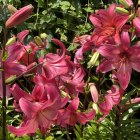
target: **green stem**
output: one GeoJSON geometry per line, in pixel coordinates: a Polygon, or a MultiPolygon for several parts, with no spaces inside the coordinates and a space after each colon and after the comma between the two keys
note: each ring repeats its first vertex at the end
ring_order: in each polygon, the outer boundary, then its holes
{"type": "MultiPolygon", "coordinates": [[[[7,140],[6,133],[6,88],[5,79],[5,75],[4,64],[5,64],[3,60],[2,63],[2,69],[3,67],[2,76],[2,88],[3,92],[2,95],[3,93],[2,104],[2,138],[3,140],[7,140]]],[[[4,34],[4,38],[3,41],[4,39],[3,45],[2,56],[5,55],[5,51],[6,37],[6,31],[7,33],[6,29],[3,30],[4,34]]]]}
{"type": "MultiPolygon", "coordinates": [[[[2,86],[3,92],[2,105],[2,132],[3,140],[6,140],[6,91],[5,78],[5,73],[6,72],[2,71],[2,86]]],[[[2,66],[4,69],[4,62],[2,62],[2,66]]]]}

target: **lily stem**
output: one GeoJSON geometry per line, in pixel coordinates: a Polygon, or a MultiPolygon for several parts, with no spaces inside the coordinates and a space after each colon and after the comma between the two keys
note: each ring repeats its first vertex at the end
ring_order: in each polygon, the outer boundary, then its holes
{"type": "MultiPolygon", "coordinates": [[[[4,64],[5,64],[3,60],[2,61],[2,69],[3,67],[2,76],[2,88],[3,92],[2,95],[3,93],[2,104],[2,138],[3,140],[7,140],[7,137],[6,133],[7,135],[6,131],[7,133],[6,122],[6,90],[5,77],[4,64]]],[[[5,54],[5,50],[6,38],[6,32],[7,32],[5,28],[4,28],[3,32],[4,34],[4,38],[3,45],[2,49],[3,47],[2,52],[2,58],[5,54]]]]}

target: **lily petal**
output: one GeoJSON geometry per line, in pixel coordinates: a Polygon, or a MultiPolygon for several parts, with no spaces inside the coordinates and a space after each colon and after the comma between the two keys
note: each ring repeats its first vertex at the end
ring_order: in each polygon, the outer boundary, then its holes
{"type": "Polygon", "coordinates": [[[121,41],[123,49],[127,51],[130,46],[130,38],[128,32],[123,31],[121,35],[121,41]]]}
{"type": "Polygon", "coordinates": [[[72,100],[72,101],[68,107],[67,109],[71,110],[72,112],[77,110],[79,105],[79,98],[77,96],[76,98],[72,100]]]}
{"type": "Polygon", "coordinates": [[[41,107],[37,105],[37,104],[29,102],[29,101],[23,98],[22,97],[19,101],[19,105],[24,114],[29,118],[30,118],[34,117],[37,112],[40,108],[41,107]]]}
{"type": "Polygon", "coordinates": [[[27,121],[25,125],[18,128],[16,128],[12,126],[8,126],[8,130],[12,133],[18,136],[22,136],[27,134],[31,134],[35,133],[38,127],[38,124],[36,120],[34,119],[30,119],[32,120],[27,121]]]}
{"type": "Polygon", "coordinates": [[[33,100],[31,96],[31,95],[24,91],[16,84],[14,84],[11,89],[11,92],[14,97],[14,98],[17,102],[21,99],[19,98],[24,98],[28,100],[32,100],[31,101],[33,100]]]}
{"type": "Polygon", "coordinates": [[[126,63],[122,63],[122,65],[120,65],[120,67],[118,71],[117,72],[117,77],[119,81],[120,86],[121,84],[122,89],[124,89],[124,91],[127,87],[130,81],[132,69],[131,65],[127,62],[126,63]]]}
{"type": "Polygon", "coordinates": [[[113,68],[114,70],[114,68],[111,63],[110,61],[106,60],[104,61],[98,66],[96,71],[98,72],[99,71],[103,73],[105,73],[111,71],[113,68]]]}

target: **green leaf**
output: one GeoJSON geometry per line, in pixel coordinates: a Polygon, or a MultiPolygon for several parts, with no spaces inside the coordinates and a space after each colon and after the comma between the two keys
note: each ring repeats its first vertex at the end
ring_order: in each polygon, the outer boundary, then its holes
{"type": "Polygon", "coordinates": [[[77,49],[78,45],[78,44],[71,43],[71,45],[66,49],[69,51],[73,51],[77,49]]]}
{"type": "Polygon", "coordinates": [[[44,0],[38,0],[38,5],[39,7],[43,7],[44,5],[44,0]]]}
{"type": "Polygon", "coordinates": [[[0,34],[2,31],[2,26],[0,26],[0,34]]]}
{"type": "Polygon", "coordinates": [[[44,140],[53,140],[55,138],[53,136],[49,136],[44,140]]]}

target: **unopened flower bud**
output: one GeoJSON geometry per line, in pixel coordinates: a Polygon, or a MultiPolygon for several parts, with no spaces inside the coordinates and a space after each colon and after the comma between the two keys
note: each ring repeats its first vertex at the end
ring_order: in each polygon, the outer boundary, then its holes
{"type": "Polygon", "coordinates": [[[135,15],[136,14],[132,14],[130,15],[129,16],[128,22],[129,21],[130,21],[134,19],[135,15]]]}
{"type": "Polygon", "coordinates": [[[71,98],[67,93],[62,90],[61,91],[61,95],[64,99],[64,97],[68,97],[70,100],[71,98]]]}
{"type": "Polygon", "coordinates": [[[14,75],[5,80],[6,85],[7,84],[10,84],[12,82],[16,79],[16,75],[14,75]]]}
{"type": "Polygon", "coordinates": [[[44,44],[40,37],[38,36],[34,37],[34,39],[35,43],[39,46],[43,46],[44,44]]]}
{"type": "Polygon", "coordinates": [[[29,17],[33,10],[33,6],[32,5],[28,5],[24,7],[19,10],[18,10],[6,21],[5,25],[7,28],[11,28],[17,25],[18,25],[23,22],[29,17]]]}
{"type": "Polygon", "coordinates": [[[41,35],[40,33],[40,37],[43,39],[44,39],[48,36],[47,35],[46,33],[42,33],[41,35]]]}
{"type": "Polygon", "coordinates": [[[100,110],[97,104],[95,102],[94,104],[93,102],[92,107],[96,112],[96,114],[99,114],[100,112],[100,110]]]}
{"type": "Polygon", "coordinates": [[[123,5],[125,8],[129,8],[129,7],[133,6],[133,4],[132,0],[119,0],[119,3],[123,5]]]}
{"type": "Polygon", "coordinates": [[[13,5],[9,4],[8,6],[8,10],[9,10],[11,14],[14,14],[17,10],[13,5]]]}
{"type": "Polygon", "coordinates": [[[16,42],[16,37],[14,36],[8,40],[6,44],[6,46],[9,46],[16,42]]]}
{"type": "Polygon", "coordinates": [[[89,83],[90,90],[93,101],[93,102],[97,103],[98,101],[98,92],[94,83],[89,83]]]}
{"type": "Polygon", "coordinates": [[[129,14],[129,11],[125,9],[120,7],[116,7],[116,11],[123,14],[129,14]]]}
{"type": "Polygon", "coordinates": [[[92,57],[88,63],[88,68],[90,68],[94,66],[99,56],[99,52],[95,52],[92,57]]]}

